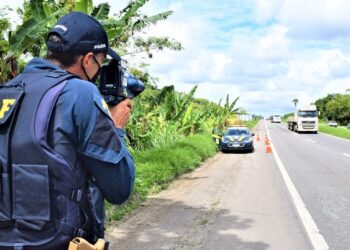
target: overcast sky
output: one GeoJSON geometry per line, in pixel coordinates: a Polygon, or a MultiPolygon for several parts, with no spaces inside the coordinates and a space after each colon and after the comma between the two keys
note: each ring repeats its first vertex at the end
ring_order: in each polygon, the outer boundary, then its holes
{"type": "MultiPolygon", "coordinates": [[[[150,65],[148,70],[151,75],[160,79],[158,86],[173,84],[178,91],[189,91],[194,85],[198,85],[196,96],[217,102],[229,93],[232,100],[239,95],[238,105],[250,113],[266,115],[273,114],[282,114],[293,111],[293,99],[298,98],[301,105],[313,102],[329,93],[343,93],[350,88],[350,1],[346,0],[182,0],[151,0],[140,10],[149,15],[173,9],[174,14],[168,19],[151,28],[147,34],[174,38],[182,43],[184,50],[180,51],[165,50],[159,53],[154,53],[152,60],[147,61],[150,65]]],[[[125,6],[129,1],[122,0],[110,1],[113,14],[125,6]]],[[[16,2],[14,1],[2,0],[1,5],[16,2]]],[[[132,57],[127,60],[132,63],[132,57]]]]}

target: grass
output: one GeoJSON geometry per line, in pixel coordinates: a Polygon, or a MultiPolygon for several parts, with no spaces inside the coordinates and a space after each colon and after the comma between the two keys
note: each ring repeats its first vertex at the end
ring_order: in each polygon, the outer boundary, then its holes
{"type": "Polygon", "coordinates": [[[348,139],[350,140],[350,129],[348,129],[345,127],[341,126],[335,127],[331,127],[326,124],[322,123],[320,123],[319,126],[319,132],[320,132],[336,136],[341,138],[348,139]]]}
{"type": "Polygon", "coordinates": [[[169,145],[164,146],[143,151],[134,152],[134,158],[136,166],[136,178],[133,192],[129,200],[121,206],[116,206],[106,203],[106,210],[108,222],[121,219],[126,215],[130,213],[144,202],[149,194],[156,193],[166,188],[172,180],[184,173],[192,170],[199,166],[202,161],[213,155],[217,152],[217,146],[212,140],[210,134],[197,134],[179,140],[169,145]]]}
{"type": "Polygon", "coordinates": [[[253,120],[245,122],[247,127],[250,129],[254,128],[259,121],[259,119],[253,119],[253,120]]]}

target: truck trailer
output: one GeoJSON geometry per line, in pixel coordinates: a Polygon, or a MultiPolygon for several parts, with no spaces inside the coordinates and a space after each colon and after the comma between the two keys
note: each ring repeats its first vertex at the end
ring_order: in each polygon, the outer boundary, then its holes
{"type": "Polygon", "coordinates": [[[287,120],[288,128],[290,130],[297,132],[308,132],[317,133],[318,131],[318,113],[316,105],[308,105],[298,109],[294,114],[294,116],[289,116],[287,120]]]}

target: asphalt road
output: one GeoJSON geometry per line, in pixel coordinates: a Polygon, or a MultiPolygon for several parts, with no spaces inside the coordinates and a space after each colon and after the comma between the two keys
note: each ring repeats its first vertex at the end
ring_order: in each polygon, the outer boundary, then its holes
{"type": "Polygon", "coordinates": [[[350,141],[341,139],[323,134],[299,134],[289,131],[286,124],[273,124],[267,121],[267,125],[271,135],[271,140],[281,160],[308,210],[317,226],[321,234],[331,249],[346,250],[350,249],[350,141]]]}
{"type": "MultiPolygon", "coordinates": [[[[183,176],[172,183],[168,189],[152,197],[139,209],[132,216],[117,223],[108,229],[108,238],[111,242],[110,249],[239,249],[247,249],[262,250],[266,249],[287,250],[305,250],[312,249],[309,239],[301,222],[276,164],[274,157],[271,153],[266,153],[264,138],[266,134],[264,123],[262,121],[255,131],[259,135],[260,141],[255,141],[256,152],[250,154],[238,153],[218,154],[207,162],[199,169],[183,176]]],[[[270,129],[276,139],[281,131],[288,133],[278,126],[274,126],[270,129]]]]}

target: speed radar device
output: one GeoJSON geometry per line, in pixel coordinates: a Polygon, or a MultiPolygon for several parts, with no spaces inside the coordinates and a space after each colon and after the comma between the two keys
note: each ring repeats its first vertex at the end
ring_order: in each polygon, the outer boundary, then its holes
{"type": "Polygon", "coordinates": [[[115,105],[127,98],[131,99],[139,95],[145,89],[143,82],[128,72],[127,71],[125,65],[123,65],[124,62],[120,57],[119,60],[115,59],[110,60],[108,64],[102,66],[101,71],[99,85],[99,91],[103,96],[108,105],[115,105]]]}

